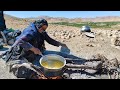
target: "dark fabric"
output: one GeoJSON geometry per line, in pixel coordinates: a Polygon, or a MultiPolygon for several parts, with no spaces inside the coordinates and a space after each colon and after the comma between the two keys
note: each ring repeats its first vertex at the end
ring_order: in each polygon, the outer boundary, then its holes
{"type": "Polygon", "coordinates": [[[4,53],[3,53],[2,57],[4,61],[5,60],[7,62],[19,59],[21,58],[22,50],[23,49],[18,46],[14,46],[16,47],[12,47],[4,53]],[[5,55],[5,59],[4,57],[5,55]]]}
{"type": "Polygon", "coordinates": [[[16,41],[12,47],[14,47],[16,45],[22,47],[24,51],[22,55],[24,57],[27,59],[29,60],[27,61],[35,60],[36,55],[31,51],[29,50],[31,47],[35,47],[41,50],[42,51],[44,43],[44,39],[45,40],[50,44],[54,45],[55,46],[59,46],[59,42],[49,37],[47,33],[46,32],[40,33],[38,31],[33,23],[31,23],[30,26],[27,27],[21,34],[21,35],[16,38],[16,41]]]}
{"type": "MultiPolygon", "coordinates": [[[[19,68],[15,68],[12,70],[14,75],[18,78],[21,78],[32,79],[31,75],[32,77],[32,75],[37,76],[38,74],[34,71],[30,69],[25,66],[20,66],[19,68]]],[[[34,78],[33,77],[33,79],[34,79],[34,78]]]]}
{"type": "MultiPolygon", "coordinates": [[[[21,60],[16,60],[7,62],[6,64],[9,68],[9,72],[11,72],[18,78],[32,79],[38,79],[39,78],[38,75],[37,71],[32,67],[31,68],[31,63],[27,63],[29,62],[27,61],[23,58],[19,59],[21,60]]],[[[35,67],[35,66],[34,65],[34,67],[35,67]]],[[[36,66],[36,68],[37,68],[37,67],[36,66]]]]}
{"type": "Polygon", "coordinates": [[[2,31],[6,29],[6,26],[4,16],[3,11],[0,11],[0,31],[2,31]]]}
{"type": "Polygon", "coordinates": [[[37,29],[41,28],[43,24],[44,25],[47,25],[48,27],[48,22],[44,19],[39,19],[41,20],[36,20],[34,23],[37,29]]]}
{"type": "Polygon", "coordinates": [[[19,42],[20,44],[21,40],[25,42],[22,43],[27,42],[30,43],[28,44],[26,43],[25,47],[24,45],[19,45],[25,49],[27,46],[29,47],[31,43],[32,47],[33,46],[40,49],[44,43],[44,39],[45,40],[50,44],[54,45],[55,46],[59,46],[59,42],[54,40],[55,39],[50,38],[46,32],[40,33],[38,31],[33,23],[31,24],[30,25],[30,26],[23,31],[21,35],[16,38],[18,44],[19,42]]]}

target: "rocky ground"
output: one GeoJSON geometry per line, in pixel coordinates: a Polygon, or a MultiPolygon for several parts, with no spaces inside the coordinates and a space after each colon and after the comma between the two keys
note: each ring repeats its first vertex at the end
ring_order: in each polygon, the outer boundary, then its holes
{"type": "MultiPolygon", "coordinates": [[[[47,30],[48,34],[53,38],[66,44],[69,48],[72,54],[73,54],[82,58],[87,59],[91,58],[92,55],[101,54],[108,58],[110,60],[116,58],[120,64],[120,61],[120,30],[102,29],[92,29],[92,33],[93,31],[95,35],[95,38],[91,38],[86,36],[85,34],[80,32],[80,28],[68,26],[56,25],[49,25],[49,26],[47,30]]],[[[22,21],[16,22],[9,22],[9,20],[6,20],[7,26],[8,28],[19,29],[22,31],[29,23],[25,21],[23,22],[22,21]],[[23,23],[19,23],[20,22],[21,22],[23,23]]],[[[15,77],[8,73],[5,68],[5,64],[3,60],[0,59],[0,78],[3,79],[10,79],[15,78],[15,77]]],[[[49,50],[54,50],[59,51],[60,49],[60,47],[56,47],[48,44],[47,42],[46,44],[46,48],[49,50]]],[[[80,73],[76,73],[75,76],[81,76],[81,74],[80,73]]],[[[5,51],[6,50],[0,50],[0,54],[5,51]]],[[[83,77],[85,76],[83,73],[83,77]]],[[[104,79],[104,74],[103,77],[104,79]]]]}
{"type": "MultiPolygon", "coordinates": [[[[115,39],[116,41],[117,37],[120,37],[120,31],[118,30],[108,30],[96,29],[92,29],[92,32],[96,33],[95,34],[95,38],[91,38],[87,37],[84,33],[80,33],[80,28],[71,27],[63,26],[53,26],[47,29],[48,32],[51,36],[52,37],[57,40],[62,42],[66,43],[69,48],[70,48],[71,52],[72,52],[78,56],[84,58],[88,58],[93,55],[98,54],[98,53],[101,54],[105,55],[106,57],[110,59],[114,58],[118,58],[116,59],[120,60],[120,56],[119,55],[120,51],[120,47],[119,45],[115,45],[115,39]]],[[[120,41],[118,40],[117,40],[118,42],[120,41]]]]}
{"type": "Polygon", "coordinates": [[[9,73],[5,64],[5,62],[0,59],[0,79],[18,79],[11,73],[9,73]]]}

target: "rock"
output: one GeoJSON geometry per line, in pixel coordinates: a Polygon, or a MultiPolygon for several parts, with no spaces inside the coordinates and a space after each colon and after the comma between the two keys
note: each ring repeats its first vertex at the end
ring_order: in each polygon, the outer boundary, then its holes
{"type": "Polygon", "coordinates": [[[96,45],[92,44],[87,44],[86,46],[90,47],[94,47],[96,45]]]}
{"type": "Polygon", "coordinates": [[[55,32],[55,35],[56,37],[60,35],[59,34],[58,32],[55,32]]]}
{"type": "Polygon", "coordinates": [[[84,74],[76,73],[74,73],[69,76],[73,79],[98,79],[96,77],[84,74]]]}
{"type": "Polygon", "coordinates": [[[13,45],[14,43],[14,39],[12,39],[8,41],[9,46],[10,45],[13,45]]]}
{"type": "Polygon", "coordinates": [[[81,36],[82,33],[79,33],[75,35],[81,36]]]}
{"type": "Polygon", "coordinates": [[[75,79],[82,79],[81,76],[81,74],[79,73],[72,73],[74,74],[70,74],[70,78],[75,79]]]}
{"type": "Polygon", "coordinates": [[[75,34],[73,34],[72,37],[75,37],[75,34]]]}
{"type": "Polygon", "coordinates": [[[108,61],[108,60],[104,55],[100,54],[95,54],[97,55],[92,55],[91,60],[102,61],[108,61]]]}
{"type": "Polygon", "coordinates": [[[62,32],[61,36],[65,36],[67,34],[63,33],[62,32]]]}
{"type": "Polygon", "coordinates": [[[115,35],[114,35],[111,40],[111,44],[114,46],[120,46],[120,37],[119,37],[115,35]]]}
{"type": "Polygon", "coordinates": [[[100,36],[103,34],[100,32],[98,32],[97,35],[100,36]]]}
{"type": "Polygon", "coordinates": [[[110,38],[111,38],[112,34],[113,36],[112,32],[108,32],[110,33],[107,33],[107,37],[110,38]]]}
{"type": "Polygon", "coordinates": [[[69,36],[65,34],[64,37],[68,37],[69,36]]]}
{"type": "Polygon", "coordinates": [[[68,36],[64,38],[68,40],[69,38],[70,40],[70,36],[68,36]]]}
{"type": "Polygon", "coordinates": [[[63,36],[59,37],[62,39],[65,39],[65,37],[63,36]]]}
{"type": "MultiPolygon", "coordinates": [[[[56,36],[54,31],[53,36],[56,36]]],[[[51,34],[51,33],[50,32],[50,34],[51,34]]]]}
{"type": "Polygon", "coordinates": [[[119,67],[118,61],[117,58],[114,58],[109,61],[109,62],[112,66],[119,67]]]}

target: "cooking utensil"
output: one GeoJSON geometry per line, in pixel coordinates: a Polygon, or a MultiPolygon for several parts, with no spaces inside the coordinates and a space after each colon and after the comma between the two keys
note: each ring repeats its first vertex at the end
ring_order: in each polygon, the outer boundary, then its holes
{"type": "MultiPolygon", "coordinates": [[[[50,77],[54,76],[58,76],[62,75],[63,72],[62,72],[66,64],[66,60],[61,56],[54,54],[49,54],[47,55],[43,55],[41,59],[40,60],[40,65],[43,67],[43,71],[45,75],[46,76],[50,77]],[[59,68],[55,68],[57,69],[53,68],[48,68],[43,65],[42,64],[43,61],[50,61],[51,60],[57,60],[62,62],[63,64],[64,65],[59,68]]],[[[48,62],[50,66],[53,65],[51,61],[50,63],[48,62]]]]}

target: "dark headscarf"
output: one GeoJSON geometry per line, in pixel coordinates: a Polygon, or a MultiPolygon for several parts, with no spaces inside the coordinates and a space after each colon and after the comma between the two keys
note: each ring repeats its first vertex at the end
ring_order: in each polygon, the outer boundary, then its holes
{"type": "Polygon", "coordinates": [[[48,27],[48,22],[44,19],[38,19],[40,20],[36,20],[34,23],[37,29],[41,28],[43,25],[47,25],[48,27]]]}

